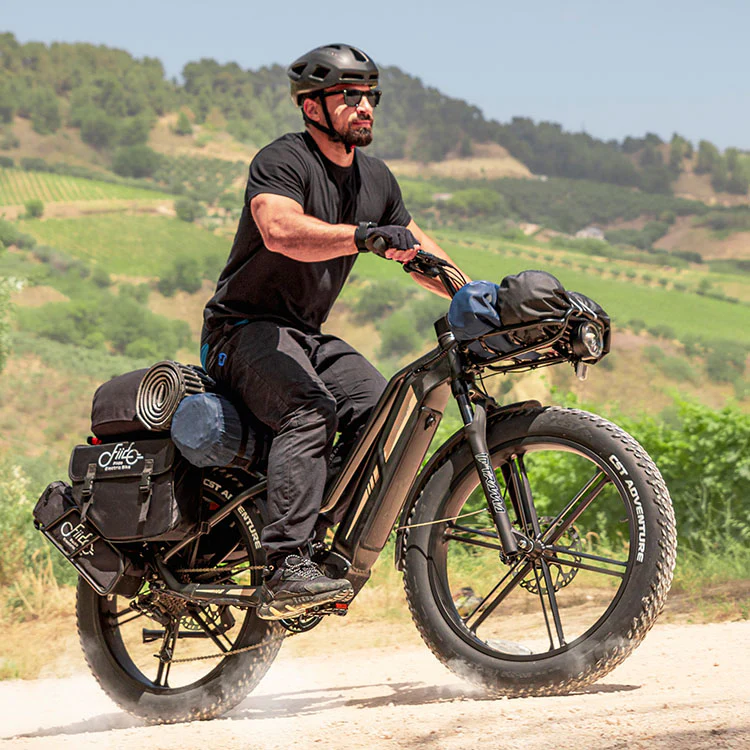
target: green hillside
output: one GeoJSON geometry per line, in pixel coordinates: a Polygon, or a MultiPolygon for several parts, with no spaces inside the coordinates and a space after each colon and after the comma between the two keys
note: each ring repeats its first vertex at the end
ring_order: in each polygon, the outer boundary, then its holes
{"type": "Polygon", "coordinates": [[[148,189],[110,183],[64,175],[16,169],[0,169],[0,206],[21,205],[31,199],[39,199],[46,203],[99,200],[133,200],[137,199],[156,200],[174,197],[148,189]]]}
{"type": "Polygon", "coordinates": [[[178,258],[211,263],[213,268],[227,258],[229,248],[226,240],[196,225],[163,217],[111,214],[93,216],[82,219],[52,219],[41,222],[23,221],[18,224],[21,230],[35,236],[40,243],[54,247],[73,257],[90,262],[109,273],[135,277],[159,277],[172,267],[178,258]]]}

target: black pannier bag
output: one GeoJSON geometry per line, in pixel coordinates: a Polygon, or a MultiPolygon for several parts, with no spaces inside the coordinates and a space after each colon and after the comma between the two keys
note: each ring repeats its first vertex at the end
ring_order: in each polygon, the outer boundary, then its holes
{"type": "Polygon", "coordinates": [[[180,539],[194,528],[198,520],[198,497],[201,485],[201,472],[183,460],[170,438],[131,441],[127,440],[99,445],[80,445],[73,449],[69,466],[69,474],[73,487],[73,500],[81,510],[82,521],[90,520],[106,539],[116,542],[167,540],[180,539]]]}
{"type": "Polygon", "coordinates": [[[108,595],[122,581],[126,563],[122,553],[103,538],[96,527],[89,521],[82,521],[80,509],[74,502],[70,485],[59,481],[50,484],[41,495],[33,511],[34,524],[77,570],[99,595],[108,595]]]}

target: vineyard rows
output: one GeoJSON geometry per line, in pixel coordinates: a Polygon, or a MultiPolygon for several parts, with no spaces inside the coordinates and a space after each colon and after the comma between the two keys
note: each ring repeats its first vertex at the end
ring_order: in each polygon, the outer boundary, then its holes
{"type": "Polygon", "coordinates": [[[0,206],[21,205],[31,199],[40,199],[45,202],[61,202],[103,200],[124,200],[139,199],[158,200],[169,196],[152,191],[135,187],[105,183],[76,177],[40,172],[31,172],[15,169],[0,168],[0,206]]]}

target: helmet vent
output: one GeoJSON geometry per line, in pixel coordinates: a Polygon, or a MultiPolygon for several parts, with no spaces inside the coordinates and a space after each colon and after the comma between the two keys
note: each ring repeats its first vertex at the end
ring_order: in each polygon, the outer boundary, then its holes
{"type": "Polygon", "coordinates": [[[355,48],[351,47],[350,50],[355,59],[360,62],[368,62],[368,58],[359,50],[355,48]]]}
{"type": "Polygon", "coordinates": [[[306,67],[307,63],[302,63],[295,66],[292,66],[291,71],[297,76],[301,76],[306,67]]]}
{"type": "Polygon", "coordinates": [[[315,69],[309,76],[312,79],[323,81],[330,72],[330,68],[324,66],[318,65],[315,69]]]}

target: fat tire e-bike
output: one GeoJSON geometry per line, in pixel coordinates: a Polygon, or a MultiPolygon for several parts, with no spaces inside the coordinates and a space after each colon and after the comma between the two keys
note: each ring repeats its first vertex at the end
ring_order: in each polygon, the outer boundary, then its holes
{"type": "MultiPolygon", "coordinates": [[[[395,564],[403,574],[409,610],[426,644],[446,667],[497,694],[521,696],[563,694],[580,689],[607,674],[630,654],[653,625],[669,591],[676,554],[676,530],[669,493],[657,468],[637,441],[606,419],[577,409],[543,406],[534,400],[500,406],[487,392],[482,377],[492,371],[505,375],[569,361],[581,375],[588,361],[596,361],[597,314],[574,306],[566,314],[534,322],[542,337],[499,353],[485,346],[479,357],[467,342],[458,343],[445,318],[436,321],[437,347],[394,374],[340,474],[328,485],[321,513],[347,508],[328,546],[314,553],[329,575],[346,576],[358,595],[389,538],[395,534],[395,564]],[[455,399],[464,425],[423,464],[450,397],[455,399]]],[[[317,607],[290,621],[267,622],[256,617],[264,558],[259,536],[265,522],[265,478],[263,465],[243,469],[228,466],[203,473],[201,525],[177,543],[143,543],[128,553],[139,558],[145,572],[136,594],[100,596],[81,578],[78,585],[77,618],[81,644],[90,668],[105,691],[120,707],[154,724],[212,718],[234,707],[255,687],[271,665],[285,637],[311,629],[326,616],[346,614],[347,603],[317,607]]],[[[406,269],[440,279],[452,296],[461,286],[455,270],[444,261],[421,251],[406,269]]],[[[501,327],[492,333],[513,336],[531,325],[501,327]]]]}

